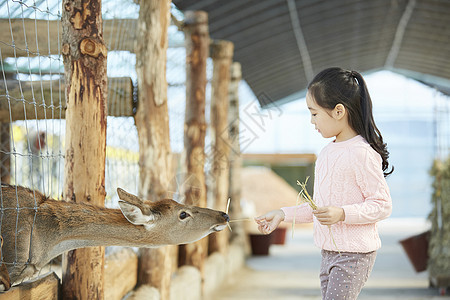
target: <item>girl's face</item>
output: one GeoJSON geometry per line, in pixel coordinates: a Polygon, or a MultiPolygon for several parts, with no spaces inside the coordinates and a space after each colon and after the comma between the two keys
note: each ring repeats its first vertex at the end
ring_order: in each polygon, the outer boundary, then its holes
{"type": "Polygon", "coordinates": [[[337,109],[329,110],[319,106],[309,93],[307,93],[306,98],[306,102],[311,114],[311,124],[315,125],[315,129],[325,138],[330,138],[336,136],[336,137],[341,133],[342,129],[342,125],[338,116],[337,109]]]}

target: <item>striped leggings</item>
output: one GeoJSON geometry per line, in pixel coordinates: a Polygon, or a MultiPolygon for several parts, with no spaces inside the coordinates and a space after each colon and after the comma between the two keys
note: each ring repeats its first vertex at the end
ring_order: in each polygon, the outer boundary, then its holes
{"type": "Polygon", "coordinates": [[[357,253],[343,252],[339,253],[334,251],[322,250],[322,260],[320,272],[321,289],[322,293],[322,299],[327,300],[352,300],[356,299],[368,278],[372,270],[376,256],[376,251],[365,253],[357,253]]]}

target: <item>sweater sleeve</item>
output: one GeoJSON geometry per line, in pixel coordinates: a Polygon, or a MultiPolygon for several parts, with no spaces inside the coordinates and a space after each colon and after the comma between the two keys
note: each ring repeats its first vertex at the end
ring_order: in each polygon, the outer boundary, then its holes
{"type": "Polygon", "coordinates": [[[285,217],[284,221],[287,222],[292,223],[295,217],[295,222],[298,223],[309,223],[313,221],[313,218],[312,209],[306,202],[298,206],[286,207],[281,208],[285,215],[285,217]]]}
{"type": "Polygon", "coordinates": [[[363,203],[358,203],[342,206],[345,213],[345,219],[343,222],[347,224],[368,224],[377,222],[388,217],[392,211],[392,203],[389,190],[381,167],[381,157],[374,151],[369,151],[356,151],[355,156],[356,162],[353,166],[357,184],[360,189],[364,199],[363,203]]]}

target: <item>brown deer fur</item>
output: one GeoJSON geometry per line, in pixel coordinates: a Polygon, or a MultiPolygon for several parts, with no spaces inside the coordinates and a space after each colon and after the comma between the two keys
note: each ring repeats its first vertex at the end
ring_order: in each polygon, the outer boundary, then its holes
{"type": "MultiPolygon", "coordinates": [[[[225,213],[210,209],[183,205],[169,199],[154,202],[145,201],[118,188],[120,210],[95,206],[88,204],[53,200],[38,192],[19,186],[1,185],[1,215],[0,232],[3,240],[1,268],[6,265],[12,283],[16,283],[32,275],[55,257],[66,251],[89,246],[112,246],[155,247],[164,245],[189,243],[200,239],[213,232],[222,230],[229,219],[225,213]]],[[[3,289],[8,289],[8,282],[4,281],[3,289]]],[[[0,291],[2,285],[0,280],[0,291]]]]}

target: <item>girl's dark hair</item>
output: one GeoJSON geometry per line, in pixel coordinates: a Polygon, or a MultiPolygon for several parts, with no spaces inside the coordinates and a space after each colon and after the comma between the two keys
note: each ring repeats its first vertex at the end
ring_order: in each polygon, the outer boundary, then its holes
{"type": "Polygon", "coordinates": [[[332,67],[324,70],[317,74],[308,85],[308,91],[317,104],[321,107],[331,110],[335,108],[337,104],[342,104],[346,109],[348,113],[348,120],[351,127],[368,142],[373,149],[380,154],[382,161],[382,168],[385,177],[393,172],[393,166],[389,172],[388,169],[389,165],[388,161],[389,153],[379,130],[375,124],[372,112],[372,102],[365,82],[361,74],[355,71],[346,70],[336,67],[332,67]]]}

